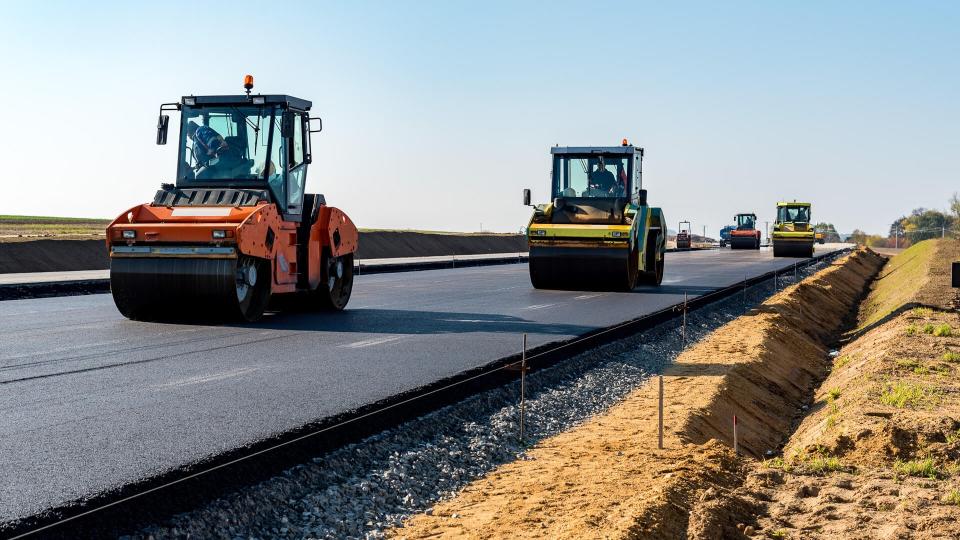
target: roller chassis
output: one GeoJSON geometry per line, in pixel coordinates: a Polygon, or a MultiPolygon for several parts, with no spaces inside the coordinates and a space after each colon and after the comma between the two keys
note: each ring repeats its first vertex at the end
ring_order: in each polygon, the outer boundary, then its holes
{"type": "MultiPolygon", "coordinates": [[[[646,191],[642,189],[642,165],[643,149],[629,145],[625,141],[621,147],[551,147],[553,162],[553,202],[535,206],[527,228],[530,279],[534,288],[581,290],[631,290],[641,284],[657,286],[662,282],[667,229],[662,209],[646,205],[646,191]],[[604,162],[616,171],[617,180],[614,188],[599,194],[592,192],[593,175],[605,170],[604,162]]],[[[529,205],[530,191],[525,189],[524,204],[529,205]]]]}
{"type": "Polygon", "coordinates": [[[137,320],[178,320],[199,318],[256,321],[268,307],[343,310],[351,296],[353,281],[353,257],[359,243],[356,226],[341,210],[327,205],[323,196],[303,193],[311,157],[309,134],[318,130],[310,129],[310,102],[285,95],[250,95],[252,79],[246,96],[185,96],[180,103],[162,104],[156,143],[166,144],[168,119],[164,111],[182,111],[177,184],[164,184],[151,203],[138,205],[123,213],[107,227],[106,242],[111,261],[111,291],[118,310],[126,317],[137,320]],[[216,177],[187,170],[185,158],[194,154],[188,147],[198,122],[206,124],[212,113],[235,123],[221,134],[221,148],[233,151],[216,177]],[[273,147],[284,160],[255,168],[255,157],[270,156],[273,147]],[[260,138],[260,118],[251,121],[245,114],[262,114],[271,133],[260,138]]]}

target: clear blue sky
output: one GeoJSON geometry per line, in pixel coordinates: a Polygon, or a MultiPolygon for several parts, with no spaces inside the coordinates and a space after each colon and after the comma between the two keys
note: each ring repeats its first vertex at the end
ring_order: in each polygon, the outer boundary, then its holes
{"type": "Polygon", "coordinates": [[[786,197],[813,201],[815,218],[832,221],[842,230],[886,231],[891,220],[917,206],[941,208],[960,185],[960,2],[691,2],[678,5],[662,2],[192,2],[150,3],[3,2],[0,6],[0,98],[4,104],[0,213],[113,217],[135,204],[148,201],[160,183],[174,178],[176,147],[153,144],[157,106],[186,94],[240,93],[243,74],[252,73],[263,93],[287,93],[311,100],[325,127],[315,139],[309,185],[365,227],[458,230],[516,230],[525,225],[530,211],[521,206],[521,188],[531,187],[535,201],[547,198],[549,145],[615,145],[624,137],[647,148],[646,183],[652,204],[662,206],[673,228],[683,218],[713,234],[738,211],[753,211],[770,220],[775,201],[786,197]]]}

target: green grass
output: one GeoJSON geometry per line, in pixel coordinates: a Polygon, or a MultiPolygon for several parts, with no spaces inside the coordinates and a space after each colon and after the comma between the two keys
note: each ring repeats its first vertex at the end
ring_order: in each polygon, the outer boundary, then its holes
{"type": "Polygon", "coordinates": [[[838,357],[834,360],[833,369],[839,369],[847,365],[852,360],[848,355],[843,355],[838,357]]]}
{"type": "Polygon", "coordinates": [[[948,362],[960,362],[960,353],[955,352],[951,351],[948,351],[943,354],[942,359],[948,362]]]}
{"type": "Polygon", "coordinates": [[[834,389],[829,390],[827,396],[829,401],[834,401],[840,397],[841,393],[839,389],[837,388],[832,388],[834,389]]]}
{"type": "Polygon", "coordinates": [[[902,381],[898,381],[892,384],[886,384],[881,391],[879,398],[880,402],[897,408],[916,407],[922,405],[933,397],[934,393],[925,387],[911,383],[902,381]]]}
{"type": "Polygon", "coordinates": [[[817,473],[833,472],[840,471],[845,468],[839,458],[830,456],[816,455],[808,460],[806,463],[807,468],[812,472],[817,473]]]}
{"type": "Polygon", "coordinates": [[[952,334],[952,329],[950,325],[945,323],[937,326],[933,331],[933,335],[937,337],[950,337],[952,334]]]}
{"type": "Polygon", "coordinates": [[[912,324],[905,329],[905,333],[908,335],[914,335],[916,334],[918,329],[916,325],[912,324]]]}
{"type": "Polygon", "coordinates": [[[908,476],[923,477],[934,479],[941,475],[942,473],[935,463],[932,458],[925,458],[916,460],[904,461],[897,459],[893,466],[895,472],[908,476]]]}
{"type": "Polygon", "coordinates": [[[931,308],[925,307],[917,307],[912,310],[913,315],[919,317],[924,317],[924,318],[932,316],[933,311],[931,308]]]}
{"type": "Polygon", "coordinates": [[[879,274],[867,299],[863,302],[860,314],[859,328],[863,328],[875,323],[895,312],[903,306],[913,302],[922,285],[926,282],[927,270],[931,265],[937,241],[927,240],[913,245],[890,259],[879,274]]]}
{"type": "Polygon", "coordinates": [[[960,506],[960,490],[956,489],[952,489],[951,491],[946,494],[941,498],[942,502],[954,505],[960,506]]]}
{"type": "Polygon", "coordinates": [[[960,430],[958,430],[947,434],[945,438],[947,443],[951,444],[959,440],[960,440],[960,430]]]}
{"type": "Polygon", "coordinates": [[[928,323],[923,326],[922,330],[924,334],[933,334],[935,330],[935,326],[930,323],[928,323]]]}
{"type": "Polygon", "coordinates": [[[780,530],[773,531],[769,533],[770,538],[779,539],[788,539],[788,532],[784,529],[778,529],[780,530]]]}
{"type": "Polygon", "coordinates": [[[915,359],[899,359],[895,361],[897,367],[906,370],[913,370],[921,365],[919,361],[915,359]]]}

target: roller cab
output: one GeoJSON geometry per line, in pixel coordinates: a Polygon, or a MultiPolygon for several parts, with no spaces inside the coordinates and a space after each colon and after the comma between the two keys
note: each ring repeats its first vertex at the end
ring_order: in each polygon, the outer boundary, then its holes
{"type": "Polygon", "coordinates": [[[739,213],[734,218],[736,225],[730,232],[730,243],[731,249],[748,249],[759,250],[761,243],[761,233],[756,227],[756,215],[752,213],[739,213]]]}
{"type": "MultiPolygon", "coordinates": [[[[642,169],[643,149],[627,144],[625,140],[623,145],[611,147],[551,147],[552,167],[551,202],[533,206],[534,211],[527,228],[530,276],[533,287],[581,290],[631,290],[639,284],[659,285],[663,277],[666,227],[661,209],[647,206],[646,191],[642,189],[642,169]]],[[[524,190],[524,204],[530,205],[530,190],[524,190]]]]}
{"type": "Polygon", "coordinates": [[[814,253],[815,233],[811,224],[811,203],[793,202],[777,202],[777,216],[771,233],[774,257],[812,257],[814,253]]]}
{"type": "Polygon", "coordinates": [[[249,88],[246,96],[186,96],[177,103],[163,104],[157,130],[157,144],[166,144],[170,110],[180,113],[176,183],[163,184],[151,202],[128,209],[107,227],[107,245],[111,261],[111,290],[118,309],[131,320],[182,319],[206,316],[246,321],[258,320],[270,304],[337,310],[345,308],[352,290],[353,257],[359,240],[355,225],[341,210],[327,205],[322,195],[304,193],[311,158],[309,134],[320,130],[320,120],[309,116],[311,102],[285,95],[250,95],[249,88]]]}

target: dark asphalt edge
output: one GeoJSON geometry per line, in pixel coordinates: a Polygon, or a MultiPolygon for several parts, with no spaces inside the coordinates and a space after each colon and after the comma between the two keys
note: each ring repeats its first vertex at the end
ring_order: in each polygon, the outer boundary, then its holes
{"type": "MultiPolygon", "coordinates": [[[[110,293],[110,279],[86,280],[0,285],[0,301],[110,293]]],[[[526,261],[528,257],[526,253],[521,253],[517,256],[483,259],[467,259],[447,261],[433,261],[398,263],[385,263],[365,267],[361,259],[354,268],[355,275],[362,275],[470,267],[488,266],[508,264],[518,264],[526,261]]],[[[694,251],[703,248],[692,248],[690,249],[668,249],[667,252],[694,251]]]]}
{"type": "MultiPolygon", "coordinates": [[[[0,538],[55,538],[59,539],[117,537],[176,514],[186,512],[246,486],[266,480],[290,468],[348,444],[356,442],[474,395],[516,381],[520,371],[511,368],[521,361],[518,333],[518,353],[353,410],[329,417],[144,480],[42,512],[20,520],[0,524],[0,538]]],[[[644,316],[590,332],[575,338],[546,344],[526,351],[530,372],[550,367],[582,352],[651,328],[682,315],[676,304],[644,316]]],[[[688,300],[688,310],[695,310],[741,292],[745,288],[791,272],[789,267],[766,273],[688,300]]],[[[850,252],[849,248],[806,259],[797,267],[803,267],[850,252]]]]}

